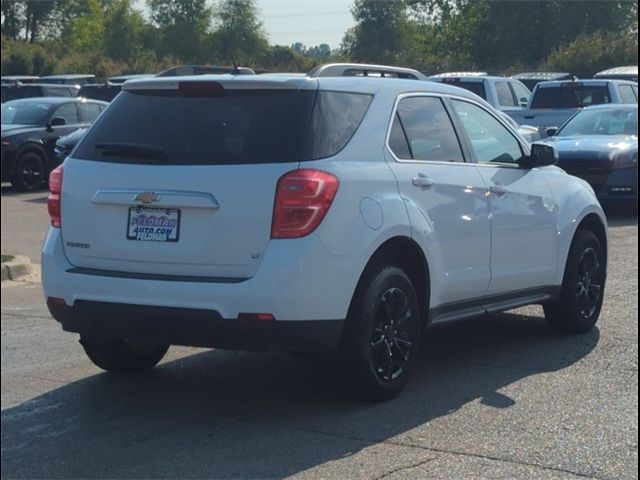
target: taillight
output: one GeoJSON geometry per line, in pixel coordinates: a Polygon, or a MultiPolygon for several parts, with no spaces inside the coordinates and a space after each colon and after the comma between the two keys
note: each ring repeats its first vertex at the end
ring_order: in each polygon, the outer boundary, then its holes
{"type": "Polygon", "coordinates": [[[51,172],[49,176],[49,186],[51,193],[47,199],[47,206],[51,221],[51,225],[54,227],[61,228],[61,199],[63,176],[63,167],[61,164],[51,172]]]}
{"type": "Polygon", "coordinates": [[[280,178],[277,187],[274,209],[271,238],[297,238],[305,236],[314,231],[319,225],[328,211],[336,195],[339,185],[338,177],[326,172],[312,169],[299,169],[287,173],[280,178]]]}

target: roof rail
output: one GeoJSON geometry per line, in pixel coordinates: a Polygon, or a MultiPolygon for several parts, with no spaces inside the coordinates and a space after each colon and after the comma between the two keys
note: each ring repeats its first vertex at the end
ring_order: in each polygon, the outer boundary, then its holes
{"type": "Polygon", "coordinates": [[[330,77],[361,76],[385,77],[421,80],[427,80],[426,76],[417,70],[391,66],[350,63],[336,63],[320,65],[312,69],[307,75],[309,78],[330,77]]]}

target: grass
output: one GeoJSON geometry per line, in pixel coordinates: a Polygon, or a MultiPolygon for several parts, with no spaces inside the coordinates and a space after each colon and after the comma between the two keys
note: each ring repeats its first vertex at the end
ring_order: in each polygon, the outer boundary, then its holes
{"type": "Polygon", "coordinates": [[[13,260],[14,257],[10,255],[1,254],[1,263],[4,263],[13,260]]]}

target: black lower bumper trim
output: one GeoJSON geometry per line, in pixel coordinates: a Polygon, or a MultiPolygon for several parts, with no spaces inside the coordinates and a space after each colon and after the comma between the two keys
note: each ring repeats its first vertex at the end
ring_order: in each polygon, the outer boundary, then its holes
{"type": "Polygon", "coordinates": [[[63,330],[78,333],[82,336],[104,340],[121,339],[140,339],[160,344],[192,346],[240,350],[265,351],[332,351],[337,349],[342,332],[344,320],[284,321],[223,319],[218,312],[209,310],[151,306],[89,301],[76,301],[74,306],[47,303],[53,317],[62,324],[63,330]]]}

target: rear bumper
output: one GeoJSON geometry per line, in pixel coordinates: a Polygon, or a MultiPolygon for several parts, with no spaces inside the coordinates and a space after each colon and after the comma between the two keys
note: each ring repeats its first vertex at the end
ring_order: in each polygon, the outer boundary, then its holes
{"type": "Polygon", "coordinates": [[[114,339],[136,339],[158,344],[196,346],[239,350],[270,351],[331,351],[337,348],[342,334],[343,320],[295,321],[225,319],[216,311],[195,309],[162,307],[77,300],[73,306],[47,302],[50,312],[66,331],[78,333],[83,336],[107,341],[114,339]]]}

